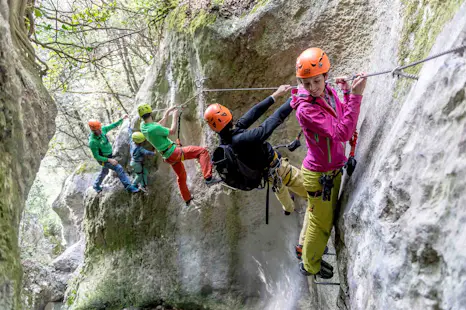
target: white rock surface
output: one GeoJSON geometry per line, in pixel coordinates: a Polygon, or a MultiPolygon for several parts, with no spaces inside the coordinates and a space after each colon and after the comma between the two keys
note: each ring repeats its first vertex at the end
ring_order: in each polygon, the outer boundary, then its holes
{"type": "MultiPolygon", "coordinates": [[[[466,252],[464,248],[466,233],[463,223],[466,218],[465,178],[466,164],[465,157],[466,99],[466,51],[436,59],[425,64],[419,74],[419,80],[413,84],[408,95],[399,101],[379,91],[384,88],[391,93],[384,80],[371,80],[367,92],[372,95],[365,100],[360,120],[362,140],[358,150],[359,165],[357,171],[346,190],[344,209],[338,226],[341,232],[341,247],[340,267],[346,271],[346,294],[345,307],[351,309],[466,309],[466,252]]],[[[437,39],[431,53],[437,53],[466,43],[466,4],[460,10],[437,39]]]]}
{"type": "MultiPolygon", "coordinates": [[[[67,178],[64,183],[60,194],[53,203],[52,208],[59,216],[62,222],[64,236],[68,248],[77,242],[83,237],[81,224],[84,216],[84,197],[87,191],[92,185],[97,175],[96,171],[89,171],[89,168],[80,166],[76,169],[74,173],[67,178]]],[[[90,164],[82,164],[86,166],[90,164]]]]}

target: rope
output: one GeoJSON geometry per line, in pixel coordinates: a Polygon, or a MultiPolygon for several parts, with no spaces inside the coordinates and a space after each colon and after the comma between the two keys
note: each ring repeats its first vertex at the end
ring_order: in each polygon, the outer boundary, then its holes
{"type": "Polygon", "coordinates": [[[180,112],[178,118],[178,124],[177,137],[176,144],[181,147],[182,145],[180,139],[181,122],[181,118],[182,112],[180,112]]]}
{"type": "MultiPolygon", "coordinates": [[[[394,69],[371,73],[363,75],[366,78],[386,74],[392,74],[392,76],[403,77],[417,80],[418,76],[404,72],[402,70],[428,61],[442,56],[447,54],[456,52],[462,50],[466,48],[466,44],[459,46],[430,56],[423,59],[403,66],[399,66],[394,69]]],[[[256,87],[252,88],[227,88],[205,89],[199,91],[187,100],[182,104],[175,107],[181,108],[185,107],[187,104],[202,93],[205,92],[218,92],[241,91],[247,91],[270,90],[275,90],[279,87],[256,87]]],[[[344,79],[347,81],[351,81],[357,78],[357,75],[353,75],[344,79]]],[[[169,108],[153,110],[155,112],[164,111],[169,108]]],[[[335,78],[332,78],[331,81],[335,81],[335,78]]],[[[297,86],[293,86],[293,88],[297,88],[297,86]]]]}
{"type": "MultiPolygon", "coordinates": [[[[446,51],[435,54],[418,61],[402,66],[399,66],[391,70],[387,70],[373,73],[367,74],[363,77],[369,77],[381,75],[391,73],[394,75],[401,76],[414,79],[417,79],[417,76],[403,72],[401,71],[404,69],[415,66],[417,65],[428,61],[442,56],[447,54],[456,52],[462,50],[466,48],[466,44],[463,44],[463,45],[450,49],[446,51]]],[[[352,75],[352,76],[344,80],[350,81],[348,80],[353,80],[357,77],[356,75],[352,75]]]]}
{"type": "MultiPolygon", "coordinates": [[[[279,88],[277,87],[264,87],[260,88],[231,88],[213,89],[204,89],[203,92],[218,92],[235,91],[246,91],[265,90],[275,90],[279,88]]],[[[297,86],[293,86],[293,88],[297,88],[297,86]]]]}

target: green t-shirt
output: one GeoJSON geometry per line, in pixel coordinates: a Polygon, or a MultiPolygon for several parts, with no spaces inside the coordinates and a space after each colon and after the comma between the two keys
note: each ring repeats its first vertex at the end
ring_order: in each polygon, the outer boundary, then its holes
{"type": "Polygon", "coordinates": [[[91,132],[89,136],[89,146],[95,159],[100,162],[108,162],[108,156],[112,154],[112,146],[108,139],[106,135],[109,131],[122,124],[124,119],[120,119],[120,120],[116,122],[101,128],[102,134],[98,136],[91,132]]]}
{"type": "Polygon", "coordinates": [[[140,129],[146,138],[160,153],[167,150],[163,155],[165,159],[171,156],[177,146],[168,138],[169,133],[169,129],[157,123],[147,123],[141,122],[140,129]],[[166,149],[169,148],[169,150],[166,149]]]}

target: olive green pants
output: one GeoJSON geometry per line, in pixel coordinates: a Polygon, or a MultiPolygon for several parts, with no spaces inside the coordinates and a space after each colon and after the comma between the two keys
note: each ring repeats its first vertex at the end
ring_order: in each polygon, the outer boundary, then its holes
{"type": "MultiPolygon", "coordinates": [[[[304,187],[308,193],[308,206],[306,212],[303,228],[307,225],[303,247],[303,253],[302,257],[305,269],[313,274],[319,273],[322,256],[330,236],[333,225],[334,212],[337,204],[339,191],[341,184],[341,173],[334,180],[334,187],[332,188],[331,201],[323,201],[321,195],[317,197],[311,196],[308,192],[317,192],[322,190],[322,186],[319,182],[319,178],[324,173],[311,171],[302,166],[303,181],[304,187]]],[[[332,170],[324,174],[333,174],[332,170]]]]}
{"type": "MultiPolygon", "coordinates": [[[[277,169],[277,173],[282,180],[279,187],[275,189],[275,194],[277,198],[282,205],[282,208],[286,211],[291,212],[295,212],[295,207],[294,202],[290,195],[289,190],[302,197],[305,198],[307,197],[307,193],[303,185],[303,176],[301,170],[295,167],[290,164],[287,158],[282,158],[280,167],[277,169]]],[[[273,184],[273,180],[269,180],[272,186],[273,184]]]]}

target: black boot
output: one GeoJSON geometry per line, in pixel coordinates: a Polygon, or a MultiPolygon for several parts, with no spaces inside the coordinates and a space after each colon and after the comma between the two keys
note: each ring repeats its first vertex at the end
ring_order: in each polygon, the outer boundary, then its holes
{"type": "MultiPolygon", "coordinates": [[[[333,277],[333,271],[321,265],[321,270],[315,275],[317,276],[324,279],[329,279],[333,277]]],[[[307,271],[304,267],[304,263],[300,261],[299,266],[300,273],[306,276],[310,276],[313,275],[313,274],[307,271]]]]}
{"type": "Polygon", "coordinates": [[[325,267],[327,269],[331,270],[333,273],[333,267],[332,265],[328,263],[323,260],[321,260],[321,267],[325,267]]]}
{"type": "Polygon", "coordinates": [[[330,269],[328,269],[322,265],[320,270],[316,275],[324,279],[331,279],[333,276],[333,271],[330,269]]]}

